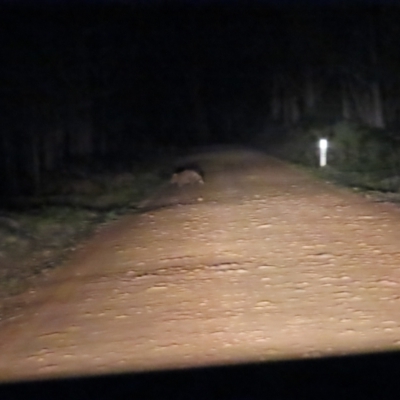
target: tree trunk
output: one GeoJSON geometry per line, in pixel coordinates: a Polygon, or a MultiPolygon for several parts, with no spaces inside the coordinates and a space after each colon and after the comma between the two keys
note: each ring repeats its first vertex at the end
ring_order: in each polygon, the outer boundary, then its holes
{"type": "Polygon", "coordinates": [[[284,104],[283,117],[284,125],[287,126],[291,126],[292,124],[296,124],[299,121],[300,117],[300,111],[297,96],[292,93],[288,90],[287,91],[284,96],[284,104]]]}
{"type": "Polygon", "coordinates": [[[200,82],[198,71],[194,71],[192,75],[192,92],[193,108],[195,127],[197,134],[196,136],[206,143],[209,137],[209,129],[207,121],[207,117],[201,93],[200,82]]]}
{"type": "Polygon", "coordinates": [[[378,128],[384,128],[385,124],[383,112],[382,96],[381,85],[378,79],[379,73],[379,60],[377,42],[377,28],[376,21],[372,15],[369,22],[370,34],[369,46],[371,63],[373,72],[374,78],[370,86],[371,98],[371,113],[370,118],[372,126],[378,128]]]}
{"type": "Polygon", "coordinates": [[[368,93],[363,93],[363,91],[357,87],[358,86],[349,80],[349,91],[353,100],[353,102],[356,114],[359,120],[368,125],[370,125],[369,117],[369,113],[370,107],[369,108],[370,101],[368,93]]]}
{"type": "Polygon", "coordinates": [[[282,100],[279,86],[279,82],[276,76],[273,77],[273,78],[271,94],[271,117],[273,121],[279,121],[282,115],[282,100]]]}
{"type": "Polygon", "coordinates": [[[292,124],[296,124],[299,121],[300,117],[300,111],[297,97],[295,95],[291,95],[290,98],[290,120],[292,124]]]}
{"type": "Polygon", "coordinates": [[[15,149],[12,141],[9,136],[7,132],[2,133],[3,143],[3,155],[4,159],[5,175],[6,185],[5,185],[11,194],[17,194],[20,188],[19,181],[17,173],[17,162],[15,149]]]}
{"type": "Polygon", "coordinates": [[[316,103],[316,96],[314,80],[314,75],[311,67],[307,66],[304,73],[305,82],[304,87],[304,95],[305,109],[308,115],[309,114],[313,114],[315,113],[316,103]]]}
{"type": "Polygon", "coordinates": [[[385,123],[383,113],[383,109],[381,89],[380,83],[376,79],[371,85],[371,113],[370,117],[371,121],[373,127],[380,128],[385,128],[385,123]]]}
{"type": "Polygon", "coordinates": [[[346,85],[344,78],[343,77],[341,84],[341,95],[342,111],[342,115],[343,119],[348,120],[352,119],[351,118],[351,102],[349,98],[348,88],[347,90],[346,85]]]}
{"type": "Polygon", "coordinates": [[[40,138],[33,132],[31,135],[31,147],[32,155],[31,153],[32,163],[32,167],[31,174],[32,174],[34,194],[37,195],[41,192],[41,176],[40,147],[40,138]]]}

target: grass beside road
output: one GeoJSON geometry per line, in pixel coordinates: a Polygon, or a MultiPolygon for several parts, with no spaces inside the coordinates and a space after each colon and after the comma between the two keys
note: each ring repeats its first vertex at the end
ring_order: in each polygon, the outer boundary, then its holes
{"type": "MultiPolygon", "coordinates": [[[[127,213],[136,212],[136,205],[167,179],[166,160],[161,160],[137,166],[122,172],[97,174],[85,173],[80,176],[60,176],[49,182],[46,193],[40,196],[9,199],[0,212],[0,302],[8,296],[19,294],[34,284],[40,276],[55,268],[60,267],[82,241],[90,236],[99,225],[107,223],[127,213]]],[[[0,320],[2,314],[0,306],[0,320]]]]}

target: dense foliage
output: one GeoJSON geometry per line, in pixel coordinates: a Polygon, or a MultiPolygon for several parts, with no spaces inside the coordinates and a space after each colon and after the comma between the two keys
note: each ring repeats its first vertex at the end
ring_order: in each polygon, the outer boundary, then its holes
{"type": "Polygon", "coordinates": [[[294,149],[291,158],[306,157],[309,163],[315,158],[314,150],[301,150],[302,145],[312,146],[319,132],[303,128],[316,125],[335,138],[334,162],[342,167],[360,169],[395,169],[399,119],[400,77],[398,7],[319,7],[297,8],[249,6],[160,7],[98,6],[50,7],[42,8],[3,7],[0,14],[1,59],[0,72],[1,131],[0,150],[0,188],[4,195],[42,193],[48,185],[48,177],[82,164],[121,169],[163,152],[165,148],[221,143],[258,142],[267,148],[278,139],[274,133],[291,129],[284,147],[294,149]],[[268,128],[272,123],[281,128],[275,131],[268,128]]]}

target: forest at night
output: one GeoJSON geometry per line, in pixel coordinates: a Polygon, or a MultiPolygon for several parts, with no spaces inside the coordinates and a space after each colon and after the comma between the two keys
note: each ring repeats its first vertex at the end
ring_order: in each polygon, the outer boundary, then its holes
{"type": "Polygon", "coordinates": [[[342,147],[358,140],[384,152],[398,150],[400,110],[399,47],[400,43],[399,8],[378,3],[367,6],[279,5],[272,3],[193,4],[172,5],[107,3],[78,5],[3,6],[0,18],[1,56],[0,90],[2,130],[0,150],[1,189],[4,195],[41,193],[48,176],[78,163],[104,166],[130,163],[174,149],[225,143],[234,144],[252,143],[269,150],[271,141],[284,140],[285,156],[295,158],[307,151],[301,146],[313,147],[315,129],[334,137],[337,125],[342,147]],[[345,133],[360,128],[362,133],[345,133]]]}

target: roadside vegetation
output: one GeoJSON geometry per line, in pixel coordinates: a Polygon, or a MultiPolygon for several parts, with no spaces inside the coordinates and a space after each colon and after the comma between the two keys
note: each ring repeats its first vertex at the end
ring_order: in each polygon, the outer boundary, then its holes
{"type": "Polygon", "coordinates": [[[34,280],[61,265],[84,239],[89,237],[97,227],[116,219],[125,214],[135,212],[138,203],[164,181],[169,174],[165,169],[169,161],[165,157],[139,163],[124,169],[110,169],[106,171],[94,170],[87,165],[54,174],[47,178],[40,195],[20,196],[3,199],[0,215],[0,298],[20,293],[32,285],[34,280]]]}
{"type": "Polygon", "coordinates": [[[375,193],[379,198],[383,198],[393,201],[400,201],[400,138],[396,131],[374,128],[348,121],[341,121],[336,123],[321,125],[308,123],[300,124],[296,127],[286,132],[284,140],[279,144],[275,144],[274,153],[280,157],[308,168],[321,177],[358,190],[375,193]],[[318,142],[319,138],[327,138],[329,143],[326,167],[319,168],[319,155],[318,142]]]}

